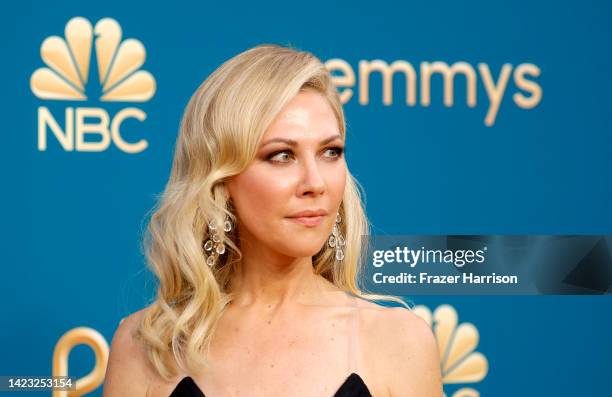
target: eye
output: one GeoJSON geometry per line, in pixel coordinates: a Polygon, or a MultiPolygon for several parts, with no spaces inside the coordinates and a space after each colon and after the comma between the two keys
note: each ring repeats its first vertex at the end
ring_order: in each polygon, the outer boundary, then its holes
{"type": "MultiPolygon", "coordinates": [[[[288,149],[282,150],[271,153],[270,155],[266,156],[266,160],[272,163],[288,163],[290,159],[294,157],[294,155],[292,151],[288,149]]],[[[342,157],[344,151],[344,147],[332,147],[324,150],[326,152],[330,152],[332,153],[328,158],[334,161],[342,157]]]]}
{"type": "Polygon", "coordinates": [[[289,157],[293,155],[291,151],[289,150],[284,150],[280,151],[274,152],[267,156],[266,159],[267,160],[274,163],[286,163],[289,161],[286,161],[289,157]]]}
{"type": "Polygon", "coordinates": [[[336,154],[330,158],[335,159],[341,158],[344,151],[344,148],[342,147],[334,147],[326,149],[326,153],[328,151],[333,151],[331,152],[336,154]]]}

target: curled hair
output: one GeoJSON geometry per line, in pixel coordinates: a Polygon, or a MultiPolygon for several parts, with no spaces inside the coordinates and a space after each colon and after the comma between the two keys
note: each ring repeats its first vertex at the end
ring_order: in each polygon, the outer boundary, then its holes
{"type": "MultiPolygon", "coordinates": [[[[190,99],[183,116],[176,144],[170,177],[160,198],[153,209],[143,241],[143,249],[149,266],[158,280],[156,298],[146,309],[135,334],[144,344],[149,359],[162,378],[167,381],[178,374],[178,369],[190,372],[206,366],[213,333],[223,310],[234,297],[227,287],[242,257],[236,226],[228,234],[221,228],[216,229],[227,246],[225,254],[219,257],[214,267],[207,266],[202,243],[209,238],[207,224],[213,220],[220,226],[227,215],[235,226],[238,222],[224,183],[226,179],[243,171],[254,158],[264,132],[284,106],[302,90],[314,90],[326,98],[335,114],[342,139],[346,137],[345,119],[339,95],[324,64],[310,52],[271,44],[264,44],[249,49],[226,61],[203,82],[190,99]]],[[[326,243],[312,259],[315,273],[321,275],[341,289],[367,299],[380,299],[394,301],[407,306],[401,298],[388,295],[366,294],[357,284],[364,251],[362,237],[368,235],[368,221],[364,211],[358,181],[348,172],[342,201],[339,212],[342,218],[341,231],[346,241],[344,261],[336,261],[333,250],[326,243]]]]}

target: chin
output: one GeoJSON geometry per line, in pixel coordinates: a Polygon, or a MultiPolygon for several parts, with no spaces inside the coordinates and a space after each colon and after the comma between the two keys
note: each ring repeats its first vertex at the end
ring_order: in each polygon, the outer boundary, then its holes
{"type": "Polygon", "coordinates": [[[314,256],[316,254],[321,250],[325,241],[318,242],[311,239],[292,238],[291,240],[287,242],[285,250],[283,250],[286,255],[297,258],[314,256]]]}

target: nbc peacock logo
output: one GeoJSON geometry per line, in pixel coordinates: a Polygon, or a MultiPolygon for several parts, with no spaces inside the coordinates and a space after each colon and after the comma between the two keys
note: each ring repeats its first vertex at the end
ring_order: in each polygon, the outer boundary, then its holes
{"type": "MultiPolygon", "coordinates": [[[[433,314],[427,306],[419,305],[414,307],[413,312],[426,321],[432,328],[439,348],[442,373],[442,381],[445,386],[451,384],[468,384],[480,382],[488,373],[488,362],[485,356],[475,350],[479,342],[479,332],[473,324],[466,322],[459,324],[456,310],[447,303],[436,308],[433,314]]],[[[453,393],[451,397],[476,397],[480,396],[479,392],[471,387],[462,387],[453,393]]]]}
{"type": "MultiPolygon", "coordinates": [[[[65,26],[65,37],[51,36],[43,41],[40,50],[41,57],[46,66],[34,71],[30,79],[30,87],[35,96],[43,100],[54,101],[91,101],[98,88],[100,95],[96,98],[102,102],[147,102],[154,96],[156,89],[155,79],[151,73],[141,69],[147,57],[145,47],[139,40],[131,38],[123,40],[123,32],[118,22],[111,18],[102,18],[94,26],[84,17],[73,17],[65,26]],[[90,81],[90,66],[97,66],[98,85],[90,81]],[[95,48],[96,63],[92,62],[92,48],[95,48]]],[[[106,108],[94,107],[66,106],[63,110],[63,121],[46,106],[38,106],[38,150],[43,151],[47,150],[47,134],[50,130],[65,151],[91,152],[100,152],[108,149],[112,142],[120,150],[126,153],[140,153],[149,146],[145,138],[133,143],[125,140],[121,131],[121,125],[127,119],[132,118],[141,122],[146,119],[146,112],[136,107],[128,107],[121,109],[112,117],[106,108]],[[87,140],[86,135],[99,135],[97,140],[87,140]]]]}

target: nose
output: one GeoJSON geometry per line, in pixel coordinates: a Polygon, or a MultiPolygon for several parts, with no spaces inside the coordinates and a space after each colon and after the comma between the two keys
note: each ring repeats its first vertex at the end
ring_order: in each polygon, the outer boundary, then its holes
{"type": "Polygon", "coordinates": [[[325,181],[317,163],[316,159],[307,159],[303,161],[302,175],[298,192],[299,197],[308,195],[315,196],[322,194],[325,190],[325,181]]]}

